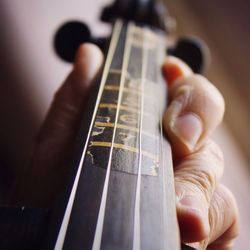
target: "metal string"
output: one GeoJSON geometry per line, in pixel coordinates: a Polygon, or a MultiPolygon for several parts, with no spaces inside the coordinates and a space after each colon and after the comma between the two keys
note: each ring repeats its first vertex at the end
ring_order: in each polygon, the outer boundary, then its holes
{"type": "MultiPolygon", "coordinates": [[[[162,184],[163,192],[163,225],[167,222],[166,221],[166,188],[167,188],[165,176],[165,163],[163,155],[164,154],[163,149],[163,133],[162,114],[161,107],[162,106],[158,105],[159,110],[158,111],[159,115],[160,133],[160,141],[159,139],[160,149],[160,168],[162,172],[162,178],[163,186],[162,184]]],[[[165,240],[163,240],[163,244],[162,249],[166,249],[165,242],[165,240]]],[[[163,235],[166,235],[165,228],[165,226],[163,226],[163,230],[163,235]]],[[[159,60],[159,49],[157,54],[158,58],[159,60]]],[[[158,81],[160,80],[158,79],[157,79],[158,81]]],[[[158,76],[157,78],[159,78],[158,76]]]]}
{"type": "Polygon", "coordinates": [[[117,44],[119,36],[121,31],[122,25],[121,21],[117,21],[115,24],[113,34],[111,40],[109,51],[104,69],[104,70],[97,99],[95,106],[94,112],[92,118],[90,127],[88,133],[86,142],[83,150],[75,179],[73,185],[70,195],[69,199],[64,215],[60,229],[55,246],[54,250],[61,250],[63,247],[64,242],[67,230],[69,223],[71,213],[75,197],[78,184],[80,176],[82,170],[83,162],[85,157],[88,144],[88,143],[94,122],[96,114],[97,114],[98,108],[104,88],[107,77],[112,60],[117,44]]]}
{"type": "Polygon", "coordinates": [[[140,212],[141,180],[142,156],[142,129],[143,123],[144,103],[144,92],[146,77],[147,55],[147,50],[145,45],[145,41],[147,38],[147,30],[143,28],[143,42],[142,46],[143,50],[142,57],[142,62],[141,83],[141,92],[140,115],[139,136],[139,156],[138,173],[137,180],[136,193],[135,204],[134,225],[134,229],[133,246],[133,250],[137,250],[140,249],[140,212]]]}
{"type": "Polygon", "coordinates": [[[109,179],[111,170],[112,156],[116,131],[119,114],[119,111],[121,103],[125,81],[126,74],[129,58],[130,51],[131,47],[130,36],[132,25],[130,22],[128,25],[126,37],[125,47],[123,61],[121,78],[120,83],[120,87],[119,91],[117,108],[115,120],[115,124],[112,137],[111,148],[108,162],[106,175],[104,185],[99,212],[98,217],[94,240],[92,249],[95,250],[99,250],[101,245],[102,234],[106,205],[108,191],[109,179]]]}

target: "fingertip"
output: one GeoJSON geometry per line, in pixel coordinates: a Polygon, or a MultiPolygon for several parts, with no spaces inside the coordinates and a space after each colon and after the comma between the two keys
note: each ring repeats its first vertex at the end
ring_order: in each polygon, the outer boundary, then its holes
{"type": "Polygon", "coordinates": [[[103,62],[103,54],[102,52],[96,45],[88,43],[87,43],[80,45],[80,46],[77,51],[75,58],[74,65],[74,70],[73,70],[75,77],[78,80],[82,80],[85,82],[91,82],[98,72],[103,62]]]}
{"type": "Polygon", "coordinates": [[[96,57],[102,58],[103,56],[103,54],[99,47],[94,44],[90,43],[84,43],[80,45],[77,51],[75,58],[75,63],[79,63],[79,59],[80,60],[84,57],[93,57],[98,58],[96,57]]]}
{"type": "Polygon", "coordinates": [[[196,151],[203,145],[214,130],[221,122],[223,118],[225,107],[225,103],[221,94],[212,83],[211,83],[205,78],[199,75],[193,74],[192,75],[178,80],[170,89],[169,94],[169,104],[163,118],[163,125],[169,139],[170,139],[174,154],[178,157],[183,156],[196,151]]]}
{"type": "Polygon", "coordinates": [[[166,80],[168,85],[171,86],[177,80],[183,77],[188,76],[192,74],[192,71],[190,67],[185,63],[181,60],[176,57],[172,56],[168,56],[165,60],[164,64],[163,65],[162,70],[164,77],[166,80]]]}
{"type": "Polygon", "coordinates": [[[182,242],[185,243],[197,242],[201,241],[205,239],[209,236],[209,232],[210,230],[208,222],[208,217],[204,219],[204,214],[199,210],[195,208],[190,208],[185,206],[179,205],[177,205],[177,213],[180,230],[181,238],[182,242]]]}

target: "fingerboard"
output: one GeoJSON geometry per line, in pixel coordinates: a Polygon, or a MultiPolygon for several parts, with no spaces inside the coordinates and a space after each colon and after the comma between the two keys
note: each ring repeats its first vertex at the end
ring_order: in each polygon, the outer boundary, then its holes
{"type": "Polygon", "coordinates": [[[180,243],[178,226],[176,214],[171,151],[169,144],[163,135],[162,118],[166,103],[167,90],[161,74],[161,68],[165,55],[167,44],[166,36],[148,28],[139,26],[133,23],[125,23],[116,20],[113,31],[95,107],[86,140],[65,208],[54,246],[55,249],[122,249],[164,249],[171,250],[180,249],[180,243]]]}

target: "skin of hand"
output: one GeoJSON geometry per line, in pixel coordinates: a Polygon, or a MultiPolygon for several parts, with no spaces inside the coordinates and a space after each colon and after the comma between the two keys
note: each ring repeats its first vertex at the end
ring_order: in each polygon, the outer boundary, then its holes
{"type": "MultiPolygon", "coordinates": [[[[238,227],[239,219],[237,206],[234,198],[230,191],[219,182],[224,169],[223,155],[219,147],[208,137],[222,120],[224,112],[224,102],[223,98],[216,88],[204,77],[194,74],[188,66],[178,59],[168,56],[163,66],[163,73],[169,85],[169,104],[163,119],[164,128],[171,143],[173,152],[177,213],[182,241],[198,249],[232,249],[234,240],[238,233],[238,227]]],[[[82,44],[78,50],[72,72],[55,95],[53,102],[38,136],[31,161],[26,170],[21,185],[18,201],[25,205],[45,207],[52,206],[55,198],[63,185],[68,168],[76,134],[79,129],[80,123],[89,94],[90,87],[103,63],[103,55],[97,47],[91,44],[82,44]]]]}

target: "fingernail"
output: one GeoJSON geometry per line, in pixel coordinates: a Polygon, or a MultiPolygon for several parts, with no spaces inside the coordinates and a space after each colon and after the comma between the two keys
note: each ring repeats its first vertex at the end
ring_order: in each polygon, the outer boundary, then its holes
{"type": "Polygon", "coordinates": [[[193,150],[195,147],[202,133],[202,124],[201,120],[196,114],[192,113],[186,113],[177,117],[174,121],[171,127],[173,133],[178,137],[181,142],[187,146],[189,150],[193,150]]]}
{"type": "Polygon", "coordinates": [[[171,86],[174,82],[176,80],[182,76],[183,76],[182,70],[176,65],[172,64],[167,64],[165,65],[164,65],[163,69],[163,73],[168,85],[171,86]]]}
{"type": "Polygon", "coordinates": [[[192,74],[192,71],[187,64],[186,64],[181,60],[178,58],[172,56],[168,56],[163,66],[162,71],[164,76],[167,81],[167,83],[169,86],[173,84],[177,79],[192,74]]]}

